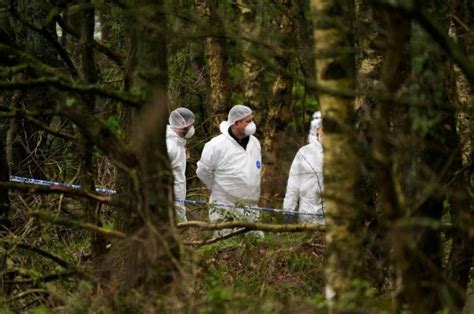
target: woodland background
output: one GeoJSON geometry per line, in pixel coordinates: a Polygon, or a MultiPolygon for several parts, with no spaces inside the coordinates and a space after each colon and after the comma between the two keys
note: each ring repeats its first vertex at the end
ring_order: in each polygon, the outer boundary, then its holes
{"type": "MultiPolygon", "coordinates": [[[[425,1],[401,0],[254,0],[213,1],[169,0],[76,0],[0,0],[0,233],[0,307],[3,312],[61,313],[110,312],[126,313],[147,312],[369,312],[456,313],[472,311],[472,266],[474,229],[472,123],[474,91],[474,1],[465,0],[425,1]],[[195,165],[205,142],[217,134],[217,127],[232,106],[241,102],[253,107],[264,158],[261,206],[281,208],[289,166],[298,148],[306,143],[311,114],[321,109],[324,119],[325,226],[285,224],[282,216],[265,214],[260,224],[230,222],[244,228],[240,233],[258,229],[267,231],[264,241],[242,235],[211,243],[212,230],[226,226],[192,222],[175,226],[172,222],[172,178],[166,154],[165,131],[169,111],[182,105],[196,113],[196,134],[188,143],[188,198],[204,199],[207,193],[195,175],[195,165]],[[80,184],[82,189],[34,186],[8,181],[10,175],[80,184]],[[95,186],[117,189],[118,195],[106,195],[95,192],[95,186]]],[[[206,221],[207,207],[188,207],[190,220],[206,221]]]]}

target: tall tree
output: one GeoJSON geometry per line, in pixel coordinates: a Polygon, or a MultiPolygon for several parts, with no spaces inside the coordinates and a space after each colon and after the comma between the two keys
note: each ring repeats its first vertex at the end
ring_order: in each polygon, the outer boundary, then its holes
{"type": "Polygon", "coordinates": [[[141,0],[136,2],[132,8],[134,13],[131,36],[135,38],[132,42],[136,44],[136,58],[134,71],[133,90],[141,95],[145,100],[144,105],[132,115],[132,130],[131,139],[139,160],[138,169],[128,172],[131,190],[125,192],[129,195],[134,195],[131,210],[135,212],[131,217],[126,230],[143,240],[138,242],[131,240],[127,254],[125,269],[129,285],[134,285],[150,281],[163,287],[171,281],[178,267],[179,251],[178,243],[170,223],[172,210],[172,178],[166,148],[165,133],[168,114],[168,103],[167,32],[163,1],[141,0]]]}
{"type": "MultiPolygon", "coordinates": [[[[95,17],[95,10],[90,0],[81,0],[80,5],[80,28],[78,32],[80,35],[80,41],[81,71],[85,82],[89,84],[97,84],[97,69],[95,60],[94,47],[95,17]]],[[[88,140],[85,137],[79,148],[80,163],[81,161],[80,172],[80,182],[83,189],[89,191],[95,191],[95,186],[94,179],[96,175],[93,157],[93,153],[94,145],[88,140]]],[[[106,240],[103,235],[92,233],[91,238],[92,253],[94,258],[94,261],[100,263],[105,251],[106,240]]],[[[84,200],[84,207],[87,219],[91,223],[95,225],[101,226],[100,211],[100,204],[90,200],[84,200]]],[[[85,103],[85,107],[91,112],[95,112],[95,95],[83,95],[81,100],[85,103]]]]}
{"type": "MultiPolygon", "coordinates": [[[[352,280],[358,277],[360,262],[360,247],[363,235],[359,218],[360,213],[353,207],[355,183],[358,175],[357,158],[352,143],[352,127],[350,123],[353,116],[353,100],[327,94],[320,94],[319,99],[324,117],[324,148],[325,206],[326,218],[327,264],[325,269],[326,285],[326,296],[333,311],[343,309],[348,305],[344,303],[346,294],[351,291],[352,280]]],[[[354,58],[352,51],[353,43],[351,39],[353,16],[353,7],[346,1],[313,0],[312,5],[315,15],[315,46],[317,83],[329,89],[353,89],[355,85],[354,58]]]]}
{"type": "MultiPolygon", "coordinates": [[[[380,290],[386,281],[386,277],[389,266],[389,258],[386,232],[384,228],[381,202],[376,203],[377,196],[374,179],[374,162],[372,154],[366,153],[373,151],[375,110],[376,103],[375,98],[363,95],[355,98],[355,123],[357,152],[362,170],[357,182],[356,197],[357,203],[365,214],[365,220],[369,230],[366,247],[370,252],[364,261],[368,267],[364,267],[367,271],[367,275],[380,290]]],[[[380,89],[380,83],[379,79],[382,66],[382,49],[380,49],[381,34],[382,30],[379,25],[376,17],[377,13],[375,8],[366,0],[356,0],[355,5],[355,14],[356,66],[357,71],[356,78],[356,90],[367,91],[372,91],[380,89]]],[[[385,132],[386,137],[391,136],[385,132]]]]}
{"type": "MultiPolygon", "coordinates": [[[[406,151],[411,147],[404,135],[409,133],[408,107],[402,104],[378,101],[375,108],[374,139],[373,155],[374,159],[375,181],[379,195],[378,205],[383,211],[384,218],[387,222],[388,227],[395,226],[395,221],[401,216],[404,205],[401,203],[406,191],[406,179],[410,163],[406,151]],[[404,148],[397,151],[396,147],[404,148]]],[[[381,10],[375,10],[375,18],[383,31],[381,38],[383,52],[380,82],[384,85],[379,90],[395,93],[405,85],[410,73],[410,57],[409,42],[411,34],[411,21],[406,19],[403,14],[381,10]]],[[[389,229],[391,242],[394,249],[394,261],[397,266],[397,278],[400,278],[404,264],[401,254],[402,250],[399,245],[398,239],[404,236],[404,231],[396,228],[389,229]]]]}

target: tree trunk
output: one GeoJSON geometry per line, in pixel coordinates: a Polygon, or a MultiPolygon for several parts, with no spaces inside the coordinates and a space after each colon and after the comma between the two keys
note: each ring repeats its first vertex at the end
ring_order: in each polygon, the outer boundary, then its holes
{"type": "MultiPolygon", "coordinates": [[[[81,69],[84,81],[90,84],[95,84],[97,81],[97,71],[94,54],[94,46],[93,48],[95,25],[95,11],[90,0],[81,0],[80,25],[79,33],[80,35],[80,41],[81,69]]],[[[81,186],[86,190],[91,191],[95,191],[95,185],[94,180],[96,173],[93,158],[93,154],[94,144],[84,138],[79,148],[80,150],[79,155],[81,160],[81,164],[79,178],[81,186]]],[[[106,248],[106,240],[104,236],[96,233],[91,233],[91,244],[92,254],[95,263],[101,264],[106,248]]],[[[89,200],[84,200],[83,203],[87,220],[90,223],[98,226],[102,226],[100,215],[100,205],[96,202],[89,200]]],[[[91,112],[95,112],[95,96],[91,95],[83,95],[81,100],[85,102],[85,107],[91,112]]]]}
{"type": "MultiPolygon", "coordinates": [[[[361,96],[355,98],[355,121],[357,154],[361,165],[364,169],[358,179],[355,195],[356,202],[362,206],[362,210],[365,214],[364,220],[369,230],[366,247],[368,252],[364,261],[364,270],[367,277],[381,292],[386,281],[386,277],[389,269],[389,246],[383,222],[382,208],[380,202],[376,202],[376,187],[374,177],[374,164],[373,155],[366,152],[373,152],[374,136],[375,106],[376,102],[373,98],[366,96],[361,96]]],[[[375,18],[376,13],[374,8],[370,6],[367,0],[357,0],[355,8],[355,38],[357,42],[356,65],[357,72],[356,76],[357,90],[364,91],[374,91],[380,89],[380,83],[379,79],[382,65],[382,50],[376,45],[380,38],[381,30],[375,18]]],[[[389,136],[385,132],[384,136],[389,136]]]]}
{"type": "MultiPolygon", "coordinates": [[[[2,190],[0,193],[0,235],[7,230],[10,226],[10,221],[9,217],[10,209],[9,190],[2,190]]],[[[9,181],[9,166],[7,161],[6,148],[6,134],[4,125],[0,125],[0,180],[5,182],[9,181]]]]}
{"type": "Polygon", "coordinates": [[[212,128],[217,131],[219,130],[219,123],[227,119],[227,112],[230,108],[230,91],[228,73],[227,58],[225,50],[225,42],[222,35],[224,34],[224,26],[218,14],[217,9],[218,5],[216,0],[205,0],[203,1],[197,0],[196,5],[198,12],[204,19],[203,28],[209,35],[205,41],[205,49],[208,66],[210,83],[210,109],[209,116],[212,117],[212,128]]]}
{"type": "MultiPolygon", "coordinates": [[[[251,42],[244,40],[242,42],[243,66],[245,85],[245,96],[247,104],[254,110],[254,117],[258,123],[263,123],[264,119],[263,113],[265,108],[265,100],[266,88],[263,81],[265,67],[261,64],[254,54],[258,53],[255,45],[251,42]]],[[[238,0],[237,4],[239,12],[240,31],[243,37],[248,37],[254,40],[259,40],[261,33],[261,27],[258,22],[258,16],[263,13],[258,11],[260,7],[258,2],[246,0],[238,0]]]]}
{"type": "Polygon", "coordinates": [[[265,162],[265,166],[263,175],[263,190],[273,199],[283,197],[277,193],[282,193],[281,185],[285,180],[286,175],[281,172],[281,152],[283,147],[281,143],[284,139],[285,135],[283,131],[286,129],[287,123],[291,118],[292,94],[293,80],[289,73],[293,73],[294,57],[290,51],[291,47],[295,47],[298,43],[294,39],[294,34],[297,28],[295,21],[298,5],[293,0],[282,0],[277,2],[281,8],[277,20],[278,32],[276,46],[276,62],[280,70],[275,77],[272,89],[272,98],[267,108],[266,117],[262,141],[262,157],[265,162]]]}
{"type": "MultiPolygon", "coordinates": [[[[353,205],[355,184],[358,174],[357,158],[351,144],[352,128],[349,124],[353,116],[353,100],[325,94],[321,94],[319,98],[324,119],[324,127],[325,131],[324,144],[325,209],[327,230],[326,234],[327,250],[327,262],[325,270],[326,282],[326,294],[332,313],[343,309],[348,305],[344,302],[348,293],[352,291],[352,281],[357,278],[360,271],[360,265],[361,243],[364,237],[359,219],[359,212],[353,205]]],[[[346,52],[354,49],[351,41],[352,21],[353,8],[344,1],[312,0],[312,4],[315,14],[316,70],[318,83],[325,87],[335,89],[353,89],[355,85],[354,68],[354,55],[346,52]],[[346,53],[334,53],[342,51],[346,53]]],[[[356,295],[355,300],[360,300],[356,295]]]]}
{"type": "MultiPolygon", "coordinates": [[[[472,241],[469,237],[469,226],[474,225],[474,202],[468,191],[473,188],[472,165],[470,168],[473,159],[472,140],[473,135],[471,117],[474,104],[474,88],[470,86],[468,80],[457,66],[453,65],[454,86],[450,86],[454,91],[453,97],[458,104],[457,115],[459,143],[461,149],[460,160],[452,171],[459,171],[459,168],[466,169],[456,176],[451,195],[451,207],[452,223],[456,228],[452,235],[452,244],[446,268],[448,278],[455,283],[458,290],[453,299],[454,307],[460,313],[465,303],[466,288],[469,282],[469,272],[473,263],[474,249],[472,245],[472,241]]],[[[456,20],[455,16],[470,25],[474,24],[474,3],[469,3],[454,0],[452,4],[453,11],[449,34],[462,48],[470,60],[474,60],[474,35],[456,20]]]]}
{"type": "Polygon", "coordinates": [[[138,169],[129,171],[130,189],[124,193],[132,196],[130,200],[132,206],[130,210],[134,212],[129,221],[123,221],[127,225],[123,228],[133,235],[126,247],[125,256],[124,273],[127,285],[132,287],[143,284],[159,285],[159,290],[166,289],[173,278],[179,266],[179,246],[173,229],[170,224],[173,207],[172,184],[173,180],[167,155],[165,135],[168,112],[168,71],[167,67],[166,20],[163,11],[163,1],[142,0],[136,2],[131,27],[131,35],[135,38],[132,42],[136,43],[136,56],[132,89],[146,98],[146,104],[131,116],[133,126],[131,140],[140,159],[138,169]]]}

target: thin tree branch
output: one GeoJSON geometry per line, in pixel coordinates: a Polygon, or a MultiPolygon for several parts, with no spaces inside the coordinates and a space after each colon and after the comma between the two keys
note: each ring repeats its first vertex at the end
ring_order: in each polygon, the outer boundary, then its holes
{"type": "Polygon", "coordinates": [[[65,194],[74,196],[93,200],[110,205],[117,206],[121,206],[122,204],[115,201],[115,198],[108,196],[98,194],[78,189],[67,188],[62,186],[50,186],[30,185],[22,183],[10,182],[0,182],[0,190],[15,190],[24,192],[28,193],[51,194],[65,194]]]}
{"type": "Polygon", "coordinates": [[[12,109],[8,107],[0,105],[0,118],[20,118],[35,117],[52,116],[59,115],[59,112],[55,110],[41,109],[32,109],[28,110],[22,109],[12,109]]]}
{"type": "Polygon", "coordinates": [[[142,102],[137,97],[110,89],[105,89],[93,84],[89,85],[63,80],[57,77],[42,77],[36,79],[16,81],[0,81],[0,90],[22,90],[30,88],[49,86],[55,87],[61,90],[66,91],[84,93],[90,93],[119,101],[136,108],[141,106],[142,102]]]}
{"type": "Polygon", "coordinates": [[[40,293],[44,294],[48,294],[50,293],[48,290],[44,289],[32,289],[20,293],[17,295],[6,300],[6,303],[10,303],[19,299],[21,299],[28,296],[32,294],[36,294],[40,293]]]}
{"type": "Polygon", "coordinates": [[[254,222],[242,221],[235,221],[216,223],[210,223],[199,221],[190,221],[186,222],[178,223],[177,228],[181,229],[188,228],[197,228],[205,230],[219,230],[231,228],[245,228],[249,230],[257,230],[271,232],[293,232],[316,231],[325,232],[325,225],[317,224],[271,224],[254,222]]]}
{"type": "Polygon", "coordinates": [[[3,284],[35,284],[51,282],[52,281],[70,277],[77,274],[77,272],[75,271],[67,271],[63,272],[54,274],[50,274],[39,278],[33,279],[11,280],[3,280],[3,284]]]}
{"type": "Polygon", "coordinates": [[[6,240],[2,239],[0,241],[4,244],[9,247],[11,246],[17,248],[19,248],[31,251],[51,260],[66,269],[74,269],[74,267],[64,260],[48,252],[36,247],[23,243],[17,243],[13,242],[13,244],[10,240],[6,240]]]}
{"type": "Polygon", "coordinates": [[[86,223],[68,219],[52,216],[44,212],[39,211],[37,212],[33,212],[30,214],[31,216],[47,222],[59,225],[67,226],[72,228],[86,230],[95,233],[104,235],[110,237],[121,239],[125,239],[127,236],[126,234],[116,230],[112,230],[103,228],[90,223],[86,223]]]}

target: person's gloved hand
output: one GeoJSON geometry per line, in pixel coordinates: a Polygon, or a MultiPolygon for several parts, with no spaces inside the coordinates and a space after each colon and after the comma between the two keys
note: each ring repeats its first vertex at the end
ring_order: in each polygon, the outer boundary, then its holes
{"type": "Polygon", "coordinates": [[[292,213],[285,213],[283,214],[284,218],[284,222],[285,224],[289,224],[293,223],[294,218],[294,214],[292,213]]]}

